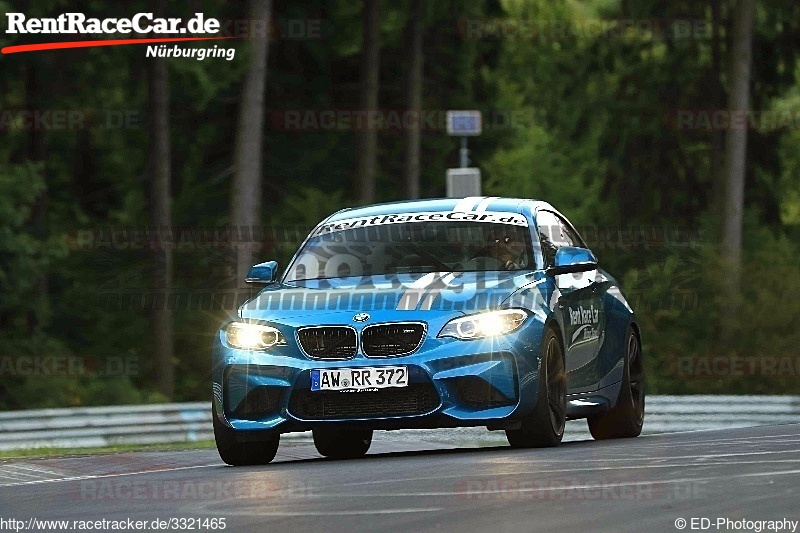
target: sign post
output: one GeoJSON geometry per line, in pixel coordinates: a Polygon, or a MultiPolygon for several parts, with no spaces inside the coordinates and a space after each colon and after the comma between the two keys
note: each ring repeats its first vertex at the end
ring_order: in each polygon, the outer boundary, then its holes
{"type": "Polygon", "coordinates": [[[482,121],[481,112],[476,110],[455,110],[447,112],[447,135],[460,137],[459,169],[447,169],[447,197],[480,196],[481,185],[480,180],[480,170],[476,167],[469,167],[469,154],[467,137],[480,135],[482,131],[482,121]]]}

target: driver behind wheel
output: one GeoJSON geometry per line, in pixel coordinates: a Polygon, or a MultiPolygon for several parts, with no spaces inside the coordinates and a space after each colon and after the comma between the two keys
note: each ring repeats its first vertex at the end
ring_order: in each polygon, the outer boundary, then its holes
{"type": "Polygon", "coordinates": [[[502,264],[505,270],[517,270],[525,266],[524,261],[524,257],[525,245],[517,237],[510,233],[497,232],[497,233],[490,234],[487,248],[491,257],[495,258],[502,264]]]}

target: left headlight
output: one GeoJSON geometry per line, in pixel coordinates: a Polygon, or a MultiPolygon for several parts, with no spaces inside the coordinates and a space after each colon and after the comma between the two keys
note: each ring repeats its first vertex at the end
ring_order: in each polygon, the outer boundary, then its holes
{"type": "Polygon", "coordinates": [[[263,324],[236,322],[232,322],[225,327],[225,335],[226,341],[231,347],[248,350],[265,350],[277,345],[285,345],[286,341],[282,333],[276,328],[263,324]]]}
{"type": "Polygon", "coordinates": [[[462,340],[467,340],[499,336],[513,332],[523,325],[529,316],[528,312],[522,309],[507,309],[462,317],[451,320],[441,330],[437,337],[452,337],[462,340]]]}

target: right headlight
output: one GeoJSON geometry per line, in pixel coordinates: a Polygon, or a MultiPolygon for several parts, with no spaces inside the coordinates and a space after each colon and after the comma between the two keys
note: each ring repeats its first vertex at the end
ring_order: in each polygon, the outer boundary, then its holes
{"type": "Polygon", "coordinates": [[[274,327],[263,324],[239,322],[232,322],[225,327],[225,338],[227,343],[234,348],[249,350],[265,350],[277,345],[285,345],[286,341],[282,333],[274,327]]]}
{"type": "Polygon", "coordinates": [[[522,309],[507,309],[460,317],[449,321],[439,333],[437,337],[452,337],[462,340],[468,340],[500,336],[513,332],[523,325],[529,316],[528,312],[522,309]]]}

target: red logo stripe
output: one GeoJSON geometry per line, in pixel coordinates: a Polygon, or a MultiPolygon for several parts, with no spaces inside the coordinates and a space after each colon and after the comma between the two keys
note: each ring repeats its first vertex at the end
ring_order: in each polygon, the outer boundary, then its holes
{"type": "Polygon", "coordinates": [[[109,40],[79,41],[61,42],[11,46],[0,48],[0,53],[5,54],[62,49],[110,46],[139,44],[158,43],[189,41],[212,40],[229,39],[234,37],[226,36],[221,37],[197,37],[175,38],[132,39],[122,40],[109,40]]]}

